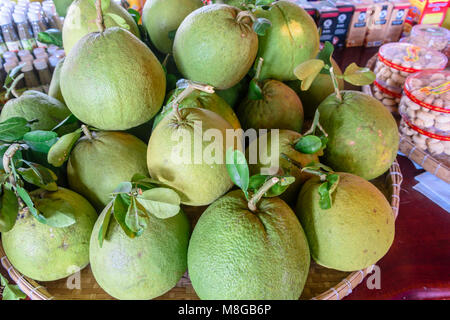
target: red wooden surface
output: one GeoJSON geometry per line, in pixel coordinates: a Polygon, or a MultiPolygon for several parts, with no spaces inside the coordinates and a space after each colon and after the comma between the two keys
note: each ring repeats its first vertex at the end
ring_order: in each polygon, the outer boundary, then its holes
{"type": "MultiPolygon", "coordinates": [[[[410,161],[403,157],[397,157],[405,180],[402,185],[400,210],[396,226],[396,234],[393,246],[384,258],[377,264],[380,268],[380,289],[369,289],[365,279],[346,299],[350,300],[365,299],[450,299],[450,214],[445,211],[421,194],[411,188],[417,183],[413,178],[422,172],[416,169],[410,161]]],[[[342,67],[354,62],[362,67],[366,62],[378,49],[364,50],[360,48],[352,48],[344,50],[337,50],[335,57],[342,67]]],[[[1,267],[0,273],[6,274],[1,267]]]]}

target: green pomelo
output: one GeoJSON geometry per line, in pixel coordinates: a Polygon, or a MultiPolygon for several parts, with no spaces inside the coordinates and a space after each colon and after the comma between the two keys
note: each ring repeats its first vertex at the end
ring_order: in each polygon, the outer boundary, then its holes
{"type": "MultiPolygon", "coordinates": [[[[94,0],[75,0],[69,8],[65,18],[62,32],[63,44],[66,55],[69,54],[78,41],[88,34],[100,31],[96,23],[97,14],[94,0]]],[[[139,38],[140,36],[139,29],[132,16],[121,6],[112,0],[105,0],[110,2],[109,8],[103,11],[103,17],[106,28],[114,27],[119,25],[109,14],[116,15],[124,19],[129,28],[129,31],[139,38]]]]}
{"type": "Polygon", "coordinates": [[[107,29],[102,33],[92,33],[82,38],[73,49],[66,58],[61,71],[60,83],[62,92],[68,107],[76,117],[85,123],[103,130],[125,130],[142,124],[150,120],[160,109],[164,100],[166,84],[165,74],[161,65],[149,48],[137,38],[126,30],[116,27],[107,29]]]}
{"type": "Polygon", "coordinates": [[[48,94],[49,96],[54,98],[65,104],[65,102],[61,92],[60,85],[60,75],[62,67],[64,60],[64,58],[59,61],[54,70],[52,78],[49,87],[48,94]]]}
{"type": "Polygon", "coordinates": [[[52,227],[38,222],[29,212],[24,218],[19,218],[11,231],[2,234],[2,244],[6,255],[12,264],[18,271],[26,276],[38,281],[53,281],[67,277],[85,267],[89,262],[89,242],[94,224],[97,218],[96,212],[86,199],[74,192],[64,188],[59,187],[57,191],[50,192],[39,189],[31,193],[32,198],[52,200],[52,201],[61,200],[72,207],[72,213],[77,223],[70,226],[61,228],[52,227]]]}
{"type": "Polygon", "coordinates": [[[168,33],[175,32],[186,16],[193,11],[203,6],[202,0],[148,0],[144,6],[142,16],[142,22],[148,33],[152,42],[159,51],[165,53],[172,53],[173,40],[168,33]]]}
{"type": "Polygon", "coordinates": [[[247,96],[237,108],[237,115],[242,125],[243,129],[286,129],[296,131],[301,131],[304,119],[302,103],[296,93],[290,88],[282,82],[275,80],[264,80],[261,85],[263,98],[259,100],[252,100],[247,96]]]}
{"type": "Polygon", "coordinates": [[[239,8],[243,10],[246,10],[247,8],[246,6],[250,4],[255,5],[256,0],[213,0],[212,3],[221,4],[225,4],[239,8]]]}
{"type": "MultiPolygon", "coordinates": [[[[181,101],[178,108],[203,108],[215,112],[231,124],[234,129],[240,129],[241,127],[238,119],[232,108],[221,97],[214,93],[210,94],[199,90],[196,90],[181,101]]],[[[159,114],[155,117],[154,121],[153,128],[165,117],[172,112],[172,106],[171,102],[184,90],[180,89],[175,89],[169,96],[167,100],[166,105],[159,114]]]]}
{"type": "MultiPolygon", "coordinates": [[[[195,206],[208,205],[228,191],[233,185],[226,168],[225,161],[225,154],[229,147],[235,147],[235,142],[225,138],[227,129],[233,130],[232,126],[225,120],[214,112],[205,109],[195,108],[184,108],[180,110],[181,121],[176,119],[176,114],[172,112],[163,119],[154,130],[149,141],[147,156],[148,169],[152,178],[156,179],[177,191],[183,204],[195,206]],[[219,136],[204,137],[207,130],[219,136]]],[[[240,135],[236,146],[240,147],[240,135]]]]}
{"type": "MultiPolygon", "coordinates": [[[[14,117],[22,117],[29,121],[37,120],[30,125],[30,130],[52,130],[54,127],[71,114],[70,110],[60,101],[41,92],[31,90],[24,92],[20,97],[8,101],[3,108],[0,115],[0,122],[1,122],[14,117]]],[[[61,133],[61,129],[66,130],[75,129],[78,124],[73,124],[62,127],[57,133],[61,133]]]]}
{"type": "Polygon", "coordinates": [[[90,243],[90,259],[92,271],[97,282],[107,293],[118,299],[150,299],[160,296],[175,286],[187,269],[187,251],[190,229],[189,222],[184,212],[180,211],[177,215],[167,219],[160,219],[151,215],[141,236],[132,239],[125,234],[115,219],[111,220],[105,240],[101,248],[99,246],[98,235],[104,216],[104,212],[99,218],[95,224],[90,243]]]}
{"type": "Polygon", "coordinates": [[[391,113],[377,99],[357,91],[341,91],[342,97],[342,102],[338,100],[335,94],[331,95],[322,102],[318,109],[320,113],[320,123],[328,134],[328,140],[327,147],[324,151],[325,163],[335,170],[352,173],[369,180],[376,178],[388,170],[396,157],[399,144],[399,136],[396,122],[391,113]]]}
{"type": "Polygon", "coordinates": [[[263,198],[258,205],[258,210],[254,212],[249,211],[247,202],[241,190],[231,192],[217,200],[203,213],[195,227],[189,244],[188,255],[188,268],[191,281],[196,292],[201,299],[235,300],[240,299],[250,300],[259,299],[298,299],[301,294],[309,271],[310,257],[307,241],[303,230],[294,213],[285,202],[278,198],[263,198]]]}
{"type": "Polygon", "coordinates": [[[258,38],[252,27],[252,22],[249,17],[243,16],[237,17],[241,10],[231,6],[220,4],[213,4],[198,9],[188,15],[183,21],[177,31],[174,42],[173,51],[175,61],[180,72],[188,79],[211,85],[221,90],[230,88],[243,79],[253,64],[258,48],[258,38]]]}
{"type": "Polygon", "coordinates": [[[55,0],[53,1],[56,9],[56,11],[60,17],[65,17],[67,13],[67,10],[74,0],[55,0]]]}
{"type": "Polygon", "coordinates": [[[296,213],[299,218],[307,236],[312,256],[317,263],[328,268],[344,271],[354,271],[366,268],[375,263],[385,255],[393,242],[395,230],[393,213],[389,203],[384,196],[374,185],[362,178],[348,173],[339,173],[340,181],[332,196],[333,202],[331,209],[321,209],[319,205],[319,187],[322,183],[318,177],[310,178],[302,188],[298,198],[296,213]]]}
{"type": "Polygon", "coordinates": [[[258,7],[254,10],[254,14],[259,18],[265,18],[271,21],[272,25],[266,32],[265,36],[259,36],[259,48],[256,61],[260,57],[264,58],[264,63],[262,67],[260,79],[274,79],[282,81],[295,80],[296,78],[293,72],[296,67],[303,62],[315,57],[319,51],[319,34],[315,22],[305,10],[296,4],[288,1],[278,1],[269,6],[258,7]]]}
{"type": "Polygon", "coordinates": [[[129,134],[121,132],[103,132],[92,132],[92,140],[85,136],[79,140],[70,155],[67,167],[67,175],[70,188],[86,197],[99,211],[111,200],[110,195],[120,182],[130,181],[134,174],[137,173],[148,175],[146,160],[146,144],[137,138],[129,134]]]}
{"type": "Polygon", "coordinates": [[[294,149],[295,144],[302,136],[300,133],[289,130],[279,130],[278,137],[276,133],[269,131],[266,135],[262,135],[257,139],[251,142],[247,149],[247,157],[250,171],[250,175],[261,174],[268,174],[267,169],[275,170],[270,174],[276,174],[289,175],[295,177],[295,182],[290,185],[284,193],[279,196],[289,204],[295,204],[300,189],[304,182],[312,176],[300,170],[312,162],[319,162],[318,156],[322,153],[308,154],[304,154],[294,149]]]}
{"type": "Polygon", "coordinates": [[[230,88],[223,90],[216,90],[216,94],[220,96],[222,98],[234,109],[238,104],[245,96],[247,92],[249,84],[249,82],[245,76],[239,83],[230,88]]]}
{"type": "MultiPolygon", "coordinates": [[[[331,94],[335,92],[333,84],[331,78],[329,74],[324,74],[320,73],[315,79],[308,90],[304,91],[301,90],[301,80],[296,80],[285,83],[296,92],[302,102],[305,114],[305,119],[313,119],[315,113],[317,109],[321,102],[331,94]]],[[[334,71],[336,75],[342,75],[342,72],[336,62],[332,59],[332,63],[334,71]]],[[[337,79],[339,89],[342,90],[344,89],[344,79],[337,79]]]]}

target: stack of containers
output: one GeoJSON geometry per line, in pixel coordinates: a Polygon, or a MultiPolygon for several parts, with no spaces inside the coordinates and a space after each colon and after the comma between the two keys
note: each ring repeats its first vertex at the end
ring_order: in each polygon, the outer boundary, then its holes
{"type": "Polygon", "coordinates": [[[417,147],[428,152],[434,156],[439,156],[441,155],[450,156],[450,71],[440,71],[429,70],[416,73],[408,77],[405,83],[403,95],[399,107],[399,111],[402,117],[402,121],[400,125],[400,131],[405,135],[410,137],[417,147]]]}
{"type": "Polygon", "coordinates": [[[383,45],[380,49],[378,55],[378,59],[375,66],[376,79],[374,83],[374,96],[379,100],[392,112],[396,113],[398,110],[398,104],[402,96],[403,88],[406,78],[410,75],[423,70],[441,70],[445,68],[448,60],[445,55],[437,51],[407,43],[396,42],[383,45]]]}

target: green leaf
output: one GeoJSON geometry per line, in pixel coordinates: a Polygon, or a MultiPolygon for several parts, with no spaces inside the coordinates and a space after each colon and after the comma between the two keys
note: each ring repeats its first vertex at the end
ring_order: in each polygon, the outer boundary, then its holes
{"type": "Polygon", "coordinates": [[[171,217],[179,213],[180,209],[180,203],[181,201],[179,196],[174,190],[167,188],[154,188],[143,192],[142,195],[138,195],[136,199],[149,213],[161,219],[166,219],[171,217]]]}
{"type": "Polygon", "coordinates": [[[305,169],[306,168],[314,170],[323,170],[327,172],[334,172],[334,170],[330,167],[323,164],[319,162],[313,162],[309,164],[303,169],[305,169]]]}
{"type": "Polygon", "coordinates": [[[35,205],[37,209],[41,212],[46,219],[46,224],[52,227],[58,228],[62,228],[70,226],[76,223],[74,216],[75,210],[68,202],[61,199],[49,199],[43,198],[35,201],[35,205]]]}
{"type": "Polygon", "coordinates": [[[132,184],[134,184],[135,187],[140,188],[144,190],[147,190],[163,184],[160,181],[150,178],[149,177],[139,173],[135,173],[137,174],[134,174],[131,180],[132,184]]]}
{"type": "Polygon", "coordinates": [[[301,90],[305,91],[309,89],[312,83],[316,77],[320,72],[325,65],[323,61],[319,59],[311,59],[304,62],[297,66],[294,70],[294,74],[298,79],[302,81],[301,84],[301,90]]]}
{"type": "Polygon", "coordinates": [[[364,67],[363,68],[356,65],[356,63],[352,63],[345,69],[343,77],[344,77],[344,80],[354,85],[360,86],[367,85],[371,84],[375,79],[376,77],[374,73],[368,68],[364,67]]]}
{"type": "Polygon", "coordinates": [[[256,0],[255,5],[258,6],[264,6],[269,5],[275,0],[256,0]]]}
{"type": "Polygon", "coordinates": [[[261,188],[264,184],[271,176],[267,175],[257,174],[252,176],[251,175],[249,182],[248,190],[255,192],[261,188]]]}
{"type": "Polygon", "coordinates": [[[135,238],[137,235],[136,233],[129,229],[125,222],[126,217],[129,205],[129,196],[124,194],[118,194],[115,198],[113,206],[113,212],[115,220],[116,220],[123,230],[127,236],[131,238],[135,238]]]}
{"type": "Polygon", "coordinates": [[[172,30],[168,32],[168,37],[170,40],[174,40],[175,39],[176,31],[178,30],[174,29],[176,30],[172,30]]]}
{"type": "Polygon", "coordinates": [[[280,181],[269,189],[264,195],[264,197],[275,197],[280,195],[286,191],[290,184],[291,185],[294,181],[295,183],[295,177],[291,176],[285,176],[283,177],[279,177],[280,181]]]}
{"type": "Polygon", "coordinates": [[[81,129],[79,129],[74,132],[67,134],[63,136],[54,144],[52,146],[49,150],[47,157],[47,161],[52,165],[56,167],[62,166],[64,162],[68,159],[71,151],[75,144],[81,136],[81,129]]]}
{"type": "Polygon", "coordinates": [[[44,216],[38,212],[38,211],[35,207],[33,202],[27,191],[23,188],[17,185],[16,186],[16,191],[18,195],[22,200],[25,204],[30,212],[33,216],[38,222],[46,224],[46,220],[44,216]]]}
{"type": "MultiPolygon", "coordinates": [[[[323,61],[325,65],[330,66],[331,68],[332,65],[331,58],[334,51],[334,46],[328,41],[326,41],[323,48],[319,53],[317,57],[319,59],[323,61]]],[[[328,70],[324,69],[322,69],[321,72],[324,73],[329,73],[328,70]]]]}
{"type": "Polygon", "coordinates": [[[102,217],[102,221],[100,222],[100,226],[98,236],[99,246],[102,247],[103,243],[104,239],[105,240],[108,229],[110,222],[111,216],[113,209],[113,203],[115,202],[115,198],[114,200],[110,201],[99,216],[102,217]]]}
{"type": "MultiPolygon", "coordinates": [[[[125,19],[120,16],[116,14],[110,13],[106,13],[105,16],[108,16],[120,27],[127,30],[130,30],[130,26],[126,23],[125,19]]],[[[102,2],[103,4],[103,1],[102,2]]]]}
{"type": "Polygon", "coordinates": [[[57,46],[58,47],[62,48],[63,46],[62,33],[60,30],[56,29],[48,29],[45,31],[39,32],[38,35],[38,41],[47,44],[52,44],[57,46]]]}
{"type": "Polygon", "coordinates": [[[57,133],[50,131],[36,130],[36,131],[27,132],[23,137],[24,142],[34,151],[45,153],[48,153],[51,147],[57,142],[58,138],[57,133]]]}
{"type": "Polygon", "coordinates": [[[340,176],[337,174],[328,174],[327,177],[327,181],[329,185],[329,191],[331,195],[335,190],[338,185],[340,180],[340,176]]]}
{"type": "Polygon", "coordinates": [[[318,191],[320,197],[319,202],[319,204],[320,208],[325,210],[331,208],[331,198],[328,186],[328,182],[324,182],[319,186],[318,191]]]}
{"type": "Polygon", "coordinates": [[[31,130],[28,125],[28,121],[24,118],[18,117],[14,117],[6,120],[0,123],[0,140],[7,142],[13,142],[22,139],[25,134],[31,130]]]}
{"type": "MultiPolygon", "coordinates": [[[[105,13],[105,12],[110,6],[110,1],[112,0],[102,0],[101,3],[101,8],[103,13],[105,13]]],[[[93,7],[96,8],[96,0],[91,0],[91,2],[90,2],[93,7]]]]}
{"type": "Polygon", "coordinates": [[[313,154],[319,151],[322,147],[322,142],[320,138],[316,136],[312,135],[308,135],[300,138],[298,142],[295,144],[294,149],[298,151],[305,154],[313,154]]]}
{"type": "Polygon", "coordinates": [[[145,212],[139,208],[134,197],[131,198],[131,203],[128,209],[125,220],[126,225],[134,232],[138,235],[141,235],[144,230],[147,226],[147,221],[146,221],[148,218],[145,212]]]}
{"type": "Polygon", "coordinates": [[[247,162],[244,154],[239,150],[234,150],[231,148],[229,148],[226,153],[226,167],[229,175],[231,179],[235,185],[242,189],[242,190],[248,199],[248,194],[247,192],[249,184],[249,170],[247,162]]]}
{"type": "Polygon", "coordinates": [[[10,70],[10,72],[8,73],[3,86],[5,89],[10,90],[9,87],[21,70],[25,65],[25,63],[23,63],[10,70]]]}
{"type": "Polygon", "coordinates": [[[255,22],[253,24],[253,29],[258,36],[265,36],[267,29],[269,29],[272,25],[271,21],[265,18],[257,18],[255,22]]]}
{"type": "Polygon", "coordinates": [[[115,194],[119,193],[123,193],[127,194],[131,192],[132,188],[132,183],[130,182],[122,182],[114,189],[113,193],[115,194]]]}
{"type": "Polygon", "coordinates": [[[128,8],[128,13],[130,13],[130,14],[133,18],[137,25],[138,24],[139,24],[141,17],[140,13],[137,11],[131,8],[128,8]]]}
{"type": "Polygon", "coordinates": [[[71,114],[63,120],[54,127],[51,131],[55,131],[65,125],[67,125],[72,124],[77,122],[79,120],[72,114],[71,114]]]}
{"type": "MultiPolygon", "coordinates": [[[[3,158],[4,154],[7,150],[9,146],[10,145],[2,144],[4,145],[0,145],[0,170],[4,170],[3,163],[1,159],[3,158]]],[[[16,151],[12,159],[13,159],[14,163],[15,166],[19,165],[19,162],[22,158],[22,153],[20,149],[16,151]]]]}
{"type": "Polygon", "coordinates": [[[18,285],[13,285],[9,284],[8,280],[0,274],[0,283],[3,288],[2,297],[3,300],[16,300],[25,299],[26,295],[21,291],[18,285]]]}
{"type": "Polygon", "coordinates": [[[248,98],[251,100],[259,100],[263,99],[263,93],[261,88],[259,85],[257,80],[256,79],[252,79],[249,84],[248,94],[248,98]]]}
{"type": "Polygon", "coordinates": [[[18,214],[19,208],[18,202],[16,196],[14,192],[8,188],[4,186],[1,187],[2,191],[0,201],[0,232],[6,232],[12,229],[15,223],[18,214]]]}
{"type": "Polygon", "coordinates": [[[16,170],[24,180],[29,183],[49,191],[56,191],[58,188],[56,183],[57,177],[51,170],[44,167],[38,164],[34,164],[27,162],[29,164],[29,168],[20,168],[16,170]]]}

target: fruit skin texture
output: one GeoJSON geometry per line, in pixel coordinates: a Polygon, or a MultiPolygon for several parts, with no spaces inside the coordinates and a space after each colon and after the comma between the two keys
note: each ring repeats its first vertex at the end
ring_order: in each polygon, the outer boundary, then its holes
{"type": "Polygon", "coordinates": [[[301,131],[304,119],[302,103],[295,92],[282,82],[275,80],[264,80],[261,86],[263,95],[263,99],[257,100],[252,100],[246,97],[237,108],[237,115],[244,129],[254,128],[255,129],[286,129],[296,131],[301,131]]]}
{"type": "Polygon", "coordinates": [[[188,79],[211,85],[220,90],[227,89],[235,85],[244,78],[254,62],[258,48],[258,38],[252,27],[251,19],[245,16],[241,22],[237,22],[237,14],[242,11],[232,6],[220,4],[213,4],[197,9],[185,18],[178,29],[174,41],[173,52],[176,64],[180,72],[188,79]]]}
{"type": "MultiPolygon", "coordinates": [[[[301,171],[298,166],[294,165],[294,161],[303,168],[312,162],[319,162],[318,156],[323,154],[320,152],[313,154],[304,154],[295,150],[294,146],[297,141],[302,135],[297,132],[289,130],[279,130],[278,142],[275,139],[270,131],[266,135],[262,135],[252,141],[247,149],[247,158],[249,163],[250,175],[263,174],[262,169],[270,169],[270,168],[282,170],[280,173],[293,176],[296,180],[279,197],[289,204],[295,204],[300,189],[304,182],[313,175],[301,171]],[[262,155],[267,156],[268,160],[258,156],[257,161],[251,160],[250,155],[255,155],[255,151],[250,150],[256,150],[262,155]],[[275,147],[277,143],[279,144],[278,152],[274,149],[275,153],[272,154],[272,143],[275,147]],[[275,162],[278,162],[278,167],[273,167],[275,162]],[[261,140],[268,142],[259,144],[261,140]],[[289,161],[286,157],[290,159],[289,161]]],[[[277,172],[272,172],[272,174],[277,174],[277,172]]]]}
{"type": "MultiPolygon", "coordinates": [[[[179,108],[203,108],[212,111],[216,113],[231,124],[233,128],[240,129],[241,127],[238,119],[232,108],[219,96],[213,92],[212,94],[197,90],[196,90],[185,98],[179,103],[179,108]]],[[[166,103],[161,112],[155,118],[154,127],[167,115],[172,112],[172,104],[170,104],[176,96],[177,96],[184,90],[180,89],[175,89],[169,96],[166,103]]]]}
{"type": "Polygon", "coordinates": [[[38,130],[51,130],[64,119],[70,115],[70,111],[62,102],[43,93],[32,90],[24,92],[20,97],[8,101],[3,108],[0,115],[0,123],[14,117],[22,117],[29,121],[34,120],[38,120],[30,125],[31,131],[38,130]]]}
{"type": "MultiPolygon", "coordinates": [[[[95,22],[97,15],[94,1],[90,0],[75,0],[67,11],[67,14],[65,18],[62,32],[63,44],[66,55],[73,49],[78,41],[86,35],[93,32],[98,32],[99,29],[95,22]]],[[[132,16],[121,6],[112,1],[111,2],[109,8],[103,11],[103,16],[105,28],[116,27],[119,25],[111,18],[105,14],[109,13],[122,17],[130,28],[129,31],[139,38],[140,36],[139,29],[132,16]]]]}
{"type": "Polygon", "coordinates": [[[64,98],[62,95],[60,87],[60,75],[62,67],[64,60],[64,58],[59,61],[54,70],[52,78],[49,86],[48,95],[56,99],[65,104],[64,98]]]}
{"type": "Polygon", "coordinates": [[[70,190],[60,187],[54,192],[47,192],[41,189],[32,192],[31,196],[43,193],[44,199],[61,199],[67,202],[73,208],[73,212],[76,223],[68,227],[58,228],[48,226],[39,222],[30,214],[23,218],[18,219],[12,230],[2,234],[2,244],[8,258],[17,270],[26,276],[38,281],[52,281],[64,278],[84,267],[89,263],[89,240],[97,215],[94,209],[85,198],[70,190]]]}
{"type": "Polygon", "coordinates": [[[150,299],[160,296],[174,287],[186,271],[187,265],[187,251],[190,229],[189,222],[184,212],[180,210],[178,214],[168,219],[160,219],[150,215],[148,225],[140,236],[132,239],[125,234],[116,221],[112,217],[102,249],[99,246],[98,235],[104,213],[100,217],[94,227],[90,243],[90,258],[92,271],[97,282],[107,293],[118,299],[150,299]]]}
{"type": "Polygon", "coordinates": [[[324,151],[325,163],[337,171],[342,171],[352,173],[369,180],[376,178],[388,170],[396,157],[399,143],[399,136],[396,121],[388,110],[377,99],[356,91],[341,91],[343,102],[339,101],[334,94],[325,99],[320,105],[318,109],[320,113],[320,123],[328,134],[328,140],[327,147],[324,151]]]}
{"type": "Polygon", "coordinates": [[[318,188],[321,183],[318,177],[314,177],[306,182],[299,195],[296,209],[296,213],[306,233],[312,256],[317,263],[328,268],[344,271],[355,271],[363,269],[375,263],[385,255],[393,242],[395,230],[393,212],[388,202],[382,193],[371,183],[355,175],[344,173],[339,173],[340,181],[333,195],[333,203],[331,208],[326,210],[320,208],[318,188]]]}
{"type": "Polygon", "coordinates": [[[142,22],[148,33],[152,42],[159,51],[165,53],[172,53],[173,40],[169,39],[169,32],[176,31],[179,26],[186,16],[193,11],[203,6],[202,0],[148,0],[144,6],[142,16],[142,22]]]}
{"type": "Polygon", "coordinates": [[[314,58],[319,51],[319,34],[314,21],[304,9],[295,4],[288,1],[277,1],[271,5],[269,9],[265,10],[261,7],[254,9],[254,14],[259,18],[266,18],[270,20],[273,25],[266,32],[265,36],[259,36],[259,48],[256,61],[262,56],[264,59],[260,79],[275,79],[281,81],[295,80],[296,78],[293,72],[296,66],[305,61],[314,58]]]}
{"type": "MultiPolygon", "coordinates": [[[[225,161],[225,154],[229,147],[235,146],[225,138],[227,129],[234,129],[231,125],[216,113],[205,109],[195,108],[184,108],[180,110],[182,122],[178,121],[173,112],[166,116],[155,128],[150,138],[147,153],[147,165],[151,177],[158,180],[177,191],[183,204],[194,206],[200,206],[209,204],[227,192],[233,185],[226,168],[225,161]],[[203,139],[204,132],[209,129],[215,129],[223,138],[221,142],[213,138],[213,142],[203,139]],[[215,150],[217,156],[209,161],[203,160],[215,150]],[[194,121],[201,121],[202,127],[196,126],[194,121]]],[[[241,150],[240,143],[236,146],[241,150]]]]}
{"type": "Polygon", "coordinates": [[[72,151],[70,155],[67,167],[67,175],[70,188],[86,197],[99,211],[111,200],[109,194],[122,182],[129,181],[135,173],[148,174],[146,162],[146,145],[140,140],[129,134],[121,132],[92,132],[93,140],[89,140],[86,136],[80,139],[72,151]]]}
{"type": "MultiPolygon", "coordinates": [[[[307,91],[302,91],[300,88],[301,84],[301,80],[288,81],[286,84],[292,89],[296,92],[302,102],[305,114],[305,119],[313,119],[316,111],[321,102],[331,94],[335,92],[333,84],[331,78],[329,74],[323,74],[319,73],[307,91]]],[[[337,64],[333,59],[331,59],[334,71],[336,75],[342,75],[342,71],[337,64]]],[[[344,89],[344,79],[337,79],[339,89],[342,90],[344,89]]]]}
{"type": "Polygon", "coordinates": [[[235,190],[222,197],[215,202],[203,213],[195,227],[189,244],[188,255],[188,264],[189,274],[194,288],[200,299],[299,299],[309,271],[310,259],[308,244],[301,225],[293,212],[285,202],[278,198],[263,198],[259,203],[257,212],[253,213],[248,209],[246,200],[241,190],[235,190]]]}
{"type": "Polygon", "coordinates": [[[127,31],[117,27],[104,30],[103,34],[97,33],[91,33],[80,40],[66,58],[61,71],[60,85],[63,95],[68,107],[76,117],[85,123],[102,130],[125,130],[142,124],[150,120],[160,109],[164,100],[166,84],[163,68],[152,52],[144,43],[127,31]]]}

